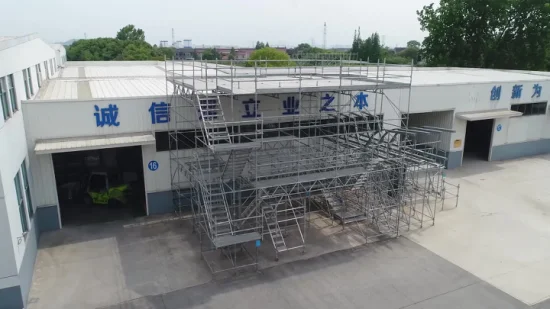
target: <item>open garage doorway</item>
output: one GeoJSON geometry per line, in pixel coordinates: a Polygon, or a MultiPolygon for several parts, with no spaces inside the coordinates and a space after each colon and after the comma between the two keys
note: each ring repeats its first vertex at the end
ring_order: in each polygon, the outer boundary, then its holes
{"type": "Polygon", "coordinates": [[[78,225],[127,219],[146,215],[146,207],[141,146],[117,148],[91,150],[52,154],[62,223],[64,225],[78,225]]]}
{"type": "Polygon", "coordinates": [[[481,160],[488,161],[489,159],[491,144],[494,121],[494,119],[485,119],[487,120],[468,121],[467,123],[465,140],[463,161],[481,160]]]}

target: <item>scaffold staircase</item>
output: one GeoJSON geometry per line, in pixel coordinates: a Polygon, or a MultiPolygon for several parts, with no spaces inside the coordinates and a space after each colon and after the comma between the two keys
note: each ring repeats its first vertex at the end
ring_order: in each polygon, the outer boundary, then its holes
{"type": "Polygon", "coordinates": [[[335,193],[327,190],[323,190],[323,195],[326,201],[329,206],[331,214],[335,219],[339,220],[344,224],[362,221],[368,219],[364,212],[360,209],[356,209],[353,207],[346,207],[344,199],[339,196],[335,193]]]}
{"type": "Polygon", "coordinates": [[[206,96],[201,96],[197,94],[196,97],[196,101],[198,106],[201,123],[207,145],[212,148],[214,146],[220,144],[231,143],[230,133],[227,126],[226,121],[219,97],[210,95],[206,96]]]}
{"type": "Polygon", "coordinates": [[[228,179],[237,178],[241,176],[245,167],[249,160],[251,152],[251,149],[243,149],[241,150],[232,150],[226,163],[224,167],[224,170],[222,175],[222,179],[226,180],[228,179]]]}
{"type": "Polygon", "coordinates": [[[223,184],[217,184],[212,186],[210,190],[209,195],[204,198],[207,200],[206,206],[207,208],[207,214],[209,213],[210,220],[212,232],[213,237],[217,237],[225,235],[229,235],[233,233],[230,214],[225,197],[225,193],[223,190],[223,184]]]}
{"type": "Polygon", "coordinates": [[[369,176],[368,172],[363,174],[357,179],[357,181],[353,187],[352,186],[352,190],[357,190],[364,186],[369,176]]]}
{"type": "Polygon", "coordinates": [[[285,203],[279,201],[272,204],[266,203],[262,205],[262,211],[263,215],[268,231],[270,237],[277,253],[287,251],[287,247],[277,218],[277,205],[281,205],[285,203]]]}

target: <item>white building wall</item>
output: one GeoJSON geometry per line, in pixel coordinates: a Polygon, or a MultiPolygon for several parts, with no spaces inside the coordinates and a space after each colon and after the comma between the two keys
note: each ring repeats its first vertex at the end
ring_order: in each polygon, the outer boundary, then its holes
{"type": "MultiPolygon", "coordinates": [[[[453,126],[454,111],[447,111],[423,113],[415,113],[411,114],[408,123],[408,127],[415,127],[430,126],[442,128],[451,129],[453,126]]],[[[444,132],[438,135],[436,134],[417,134],[417,143],[431,143],[438,141],[437,145],[438,149],[449,152],[451,143],[451,133],[444,132]]],[[[429,146],[435,146],[434,144],[429,146]]]]}
{"type": "MultiPolygon", "coordinates": [[[[27,156],[27,145],[21,101],[27,100],[23,75],[23,69],[30,68],[32,84],[35,96],[39,89],[35,65],[55,56],[54,52],[49,46],[39,39],[34,39],[30,37],[24,37],[19,39],[4,41],[0,45],[0,78],[13,74],[18,110],[6,121],[0,116],[0,167],[0,246],[3,250],[0,256],[0,289],[13,285],[18,285],[22,279],[12,276],[17,276],[22,265],[23,258],[27,249],[27,241],[36,239],[30,233],[36,233],[35,226],[32,221],[28,221],[29,233],[25,238],[23,234],[14,180],[27,156]]],[[[29,168],[29,179],[32,179],[32,172],[29,168]]],[[[26,198],[22,192],[26,204],[26,198]]]]}
{"type": "Polygon", "coordinates": [[[169,191],[171,190],[170,164],[169,151],[156,152],[156,145],[149,145],[145,146],[142,146],[143,164],[143,168],[145,176],[145,189],[147,193],[151,193],[169,191]],[[147,164],[151,161],[157,161],[159,168],[155,171],[150,171],[147,164]]]}
{"type": "MultiPolygon", "coordinates": [[[[10,238],[0,237],[0,242],[8,241],[14,252],[17,269],[20,267],[25,249],[25,243],[20,219],[19,206],[17,201],[14,180],[27,154],[25,135],[22,113],[19,111],[12,116],[4,125],[0,130],[0,149],[9,149],[9,151],[0,151],[0,166],[4,195],[4,199],[10,230],[10,238]]],[[[4,242],[1,247],[7,247],[4,242]]],[[[29,228],[33,228],[32,224],[29,224],[29,228]]]]}
{"type": "Polygon", "coordinates": [[[455,117],[453,125],[453,128],[456,132],[451,134],[450,147],[450,151],[463,151],[464,149],[464,144],[466,131],[467,121],[462,119],[456,118],[455,117]]]}
{"type": "MultiPolygon", "coordinates": [[[[410,112],[414,113],[440,111],[454,109],[456,113],[502,109],[508,109],[514,104],[549,101],[550,97],[550,81],[535,82],[531,81],[516,81],[518,82],[500,83],[496,82],[492,83],[459,85],[412,86],[410,112]],[[511,99],[513,86],[517,84],[523,85],[522,99],[511,99]],[[543,87],[541,98],[532,98],[532,88],[536,82],[543,87]],[[500,100],[491,100],[490,94],[494,86],[502,86],[500,100]]],[[[514,143],[550,137],[550,127],[547,116],[526,116],[510,119],[497,119],[496,123],[502,124],[503,130],[494,136],[493,145],[499,145],[507,143],[514,143]],[[502,133],[507,132],[506,137],[502,133]]],[[[466,129],[466,122],[455,118],[453,128],[457,132],[452,134],[449,147],[451,151],[463,149],[463,145],[457,148],[454,147],[454,141],[458,139],[464,141],[466,129]]],[[[403,96],[407,95],[408,90],[404,89],[399,91],[388,91],[391,98],[396,98],[396,92],[403,96]]],[[[402,110],[406,110],[406,106],[401,105],[402,110]]]]}

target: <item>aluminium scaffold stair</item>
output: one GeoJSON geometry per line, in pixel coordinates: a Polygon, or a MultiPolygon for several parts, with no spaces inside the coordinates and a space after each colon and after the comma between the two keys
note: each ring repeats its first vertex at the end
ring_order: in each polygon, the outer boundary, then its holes
{"type": "Polygon", "coordinates": [[[233,151],[232,149],[223,171],[222,179],[226,180],[230,179],[237,178],[241,175],[246,165],[249,160],[251,152],[251,149],[246,149],[238,150],[234,149],[233,151]]]}
{"type": "Polygon", "coordinates": [[[275,202],[275,204],[266,204],[262,205],[262,210],[263,214],[268,230],[271,239],[275,249],[278,252],[282,252],[287,251],[287,247],[277,218],[277,205],[281,205],[285,202],[275,202]]]}
{"type": "Polygon", "coordinates": [[[220,98],[217,96],[201,96],[197,95],[197,103],[201,122],[207,144],[211,147],[220,144],[231,143],[230,132],[229,132],[221,104],[220,98]]]}
{"type": "Polygon", "coordinates": [[[210,191],[210,196],[206,198],[209,201],[209,205],[204,205],[209,208],[207,212],[209,214],[213,238],[225,235],[232,234],[232,228],[230,215],[228,210],[224,196],[225,192],[223,192],[221,185],[217,185],[212,187],[210,191]]]}
{"type": "Polygon", "coordinates": [[[352,207],[346,207],[344,199],[332,192],[324,190],[323,195],[329,206],[332,214],[336,219],[340,220],[344,224],[366,220],[367,218],[364,212],[359,209],[356,209],[352,207]]]}

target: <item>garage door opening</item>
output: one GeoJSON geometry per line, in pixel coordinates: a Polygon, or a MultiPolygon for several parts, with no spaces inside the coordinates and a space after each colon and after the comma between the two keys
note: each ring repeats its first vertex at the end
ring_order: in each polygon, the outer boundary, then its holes
{"type": "Polygon", "coordinates": [[[488,120],[469,121],[467,122],[465,142],[464,149],[464,160],[481,160],[488,161],[489,159],[494,119],[486,119],[488,120]]]}
{"type": "Polygon", "coordinates": [[[78,225],[128,219],[146,215],[146,207],[141,146],[129,147],[104,149],[52,154],[62,221],[63,225],[78,225]]]}

